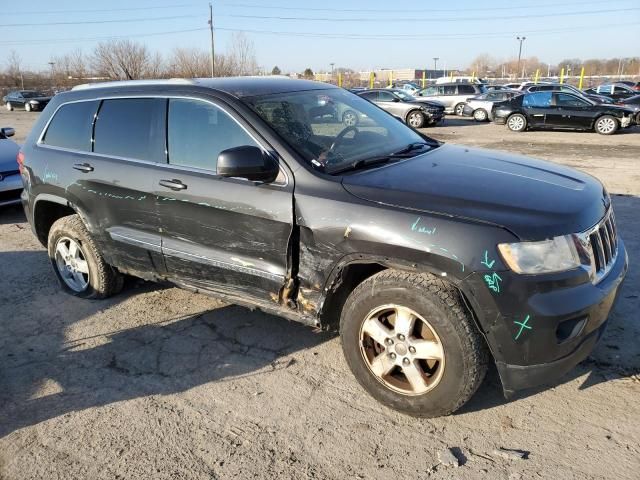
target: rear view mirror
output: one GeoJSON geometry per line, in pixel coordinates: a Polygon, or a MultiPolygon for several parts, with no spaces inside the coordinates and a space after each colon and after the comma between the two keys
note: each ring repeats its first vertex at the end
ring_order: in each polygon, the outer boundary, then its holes
{"type": "Polygon", "coordinates": [[[254,146],[241,146],[228,149],[220,152],[217,161],[217,174],[223,177],[228,177],[243,178],[252,181],[267,182],[271,182],[275,180],[279,172],[278,166],[276,162],[270,155],[259,148],[254,146]]]}
{"type": "Polygon", "coordinates": [[[15,129],[10,127],[3,127],[5,128],[0,128],[0,139],[5,139],[11,137],[15,135],[15,129]]]}

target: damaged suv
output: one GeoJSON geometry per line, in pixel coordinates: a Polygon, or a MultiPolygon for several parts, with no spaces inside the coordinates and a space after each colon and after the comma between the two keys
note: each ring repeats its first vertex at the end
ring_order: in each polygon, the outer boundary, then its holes
{"type": "Polygon", "coordinates": [[[617,231],[610,198],[600,182],[586,174],[545,162],[492,151],[442,144],[418,133],[361,97],[331,85],[272,77],[123,82],[84,86],[55,96],[38,120],[18,156],[24,187],[22,202],[35,235],[46,248],[54,271],[64,291],[83,298],[105,298],[121,290],[125,274],[174,284],[315,326],[339,329],[346,361],[359,382],[373,397],[392,408],[416,416],[445,416],[462,406],[479,387],[491,360],[496,364],[506,394],[558,378],[589,354],[599,339],[627,268],[627,253],[617,231]],[[309,114],[329,100],[342,110],[356,113],[358,122],[347,126],[337,118],[309,114]]]}

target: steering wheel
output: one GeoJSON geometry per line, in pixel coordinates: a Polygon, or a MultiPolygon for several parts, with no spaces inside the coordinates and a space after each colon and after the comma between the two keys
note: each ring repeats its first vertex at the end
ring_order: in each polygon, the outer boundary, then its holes
{"type": "Polygon", "coordinates": [[[342,130],[335,138],[333,142],[327,151],[327,155],[332,153],[336,148],[343,140],[347,133],[351,131],[355,131],[354,138],[360,131],[354,126],[348,126],[342,130]]]}

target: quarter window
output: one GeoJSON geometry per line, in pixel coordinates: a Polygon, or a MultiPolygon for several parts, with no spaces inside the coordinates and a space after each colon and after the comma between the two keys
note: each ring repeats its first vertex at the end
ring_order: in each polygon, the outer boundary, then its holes
{"type": "Polygon", "coordinates": [[[165,134],[166,100],[153,98],[133,98],[131,99],[122,99],[104,100],[99,110],[95,126],[95,133],[94,152],[114,156],[166,163],[165,144],[165,134]]]}
{"type": "Polygon", "coordinates": [[[90,152],[93,122],[99,101],[88,101],[86,102],[70,103],[60,107],[55,114],[48,127],[42,142],[47,145],[81,151],[90,152]]]}
{"type": "Polygon", "coordinates": [[[187,99],[170,99],[169,104],[168,131],[168,152],[170,164],[192,167],[215,171],[219,154],[224,150],[235,147],[244,146],[259,146],[241,126],[225,112],[214,105],[202,101],[187,99]]]}
{"type": "Polygon", "coordinates": [[[527,94],[524,97],[522,103],[523,107],[547,107],[551,106],[552,91],[547,91],[545,92],[538,92],[527,94]]]}

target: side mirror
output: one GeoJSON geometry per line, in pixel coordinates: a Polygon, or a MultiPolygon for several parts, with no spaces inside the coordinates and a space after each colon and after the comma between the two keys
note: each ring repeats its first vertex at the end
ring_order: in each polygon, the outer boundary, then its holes
{"type": "Polygon", "coordinates": [[[253,146],[241,146],[228,149],[220,152],[217,161],[217,174],[223,177],[230,177],[243,178],[252,181],[266,182],[266,183],[274,181],[279,173],[279,169],[276,161],[260,148],[253,146]]]}
{"type": "Polygon", "coordinates": [[[10,127],[3,127],[5,128],[0,128],[0,139],[5,139],[11,137],[15,135],[15,129],[10,127]]]}
{"type": "Polygon", "coordinates": [[[393,100],[393,102],[400,102],[400,99],[396,97],[394,97],[393,100]]]}

